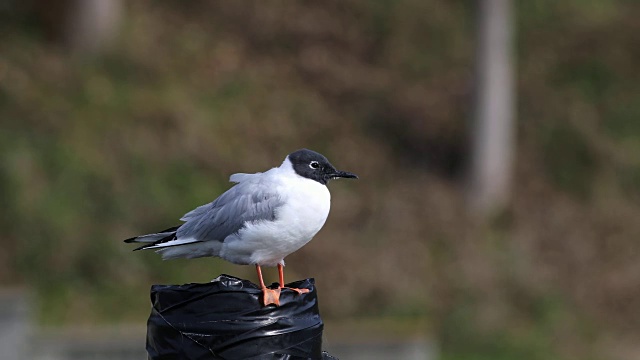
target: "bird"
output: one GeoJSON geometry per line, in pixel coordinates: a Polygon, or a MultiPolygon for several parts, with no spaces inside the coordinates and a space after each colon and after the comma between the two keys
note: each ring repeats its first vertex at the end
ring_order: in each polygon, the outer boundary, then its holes
{"type": "MultiPolygon", "coordinates": [[[[154,249],[164,260],[180,258],[218,257],[238,265],[255,265],[262,293],[262,305],[279,305],[280,292],[284,287],[284,258],[309,242],[325,224],[330,210],[330,193],[327,187],[329,181],[341,178],[359,179],[355,173],[337,170],[321,153],[306,149],[300,149],[287,155],[281,165],[264,172],[249,173],[237,173],[230,176],[230,181],[235,184],[210,203],[198,207],[181,217],[182,224],[154,233],[133,237],[123,241],[127,243],[145,243],[134,250],[154,249]],[[277,289],[270,289],[265,286],[261,266],[278,267],[279,285],[277,289]]],[[[307,293],[308,289],[288,288],[300,294],[307,293]]]]}

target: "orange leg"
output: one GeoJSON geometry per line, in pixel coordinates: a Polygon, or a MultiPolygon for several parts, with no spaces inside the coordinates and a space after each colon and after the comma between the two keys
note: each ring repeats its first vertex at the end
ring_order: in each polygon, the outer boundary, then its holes
{"type": "Polygon", "coordinates": [[[264,306],[271,305],[269,304],[274,304],[277,306],[280,306],[279,299],[281,289],[279,288],[275,290],[271,289],[268,289],[265,285],[262,274],[261,270],[260,265],[256,264],[256,269],[258,276],[260,284],[261,289],[263,293],[263,297],[262,302],[264,306]]]}
{"type": "Polygon", "coordinates": [[[279,263],[277,266],[279,275],[279,284],[280,288],[284,288],[284,267],[283,265],[279,263]]]}
{"type": "MultiPolygon", "coordinates": [[[[279,277],[279,285],[280,289],[285,288],[284,283],[284,266],[280,263],[276,266],[278,267],[279,277]]],[[[291,288],[287,287],[287,288],[297,292],[299,294],[307,293],[310,291],[307,289],[291,288]]]]}

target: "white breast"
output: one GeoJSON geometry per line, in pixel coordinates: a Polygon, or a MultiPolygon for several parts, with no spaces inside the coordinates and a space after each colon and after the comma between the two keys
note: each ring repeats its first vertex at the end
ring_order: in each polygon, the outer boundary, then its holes
{"type": "Polygon", "coordinates": [[[281,168],[270,170],[274,184],[285,203],[276,211],[276,221],[266,221],[248,224],[235,237],[226,239],[220,253],[220,257],[232,262],[242,264],[258,264],[268,266],[274,266],[283,262],[284,257],[297,250],[309,242],[322,227],[327,219],[330,208],[330,194],[327,187],[315,181],[304,178],[294,173],[292,169],[281,168]]]}

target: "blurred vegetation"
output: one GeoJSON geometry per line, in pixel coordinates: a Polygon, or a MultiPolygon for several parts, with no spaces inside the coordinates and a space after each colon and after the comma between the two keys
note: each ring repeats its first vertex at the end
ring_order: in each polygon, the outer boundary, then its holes
{"type": "Polygon", "coordinates": [[[360,182],[332,184],[333,209],[324,230],[309,245],[288,258],[288,279],[316,276],[323,314],[327,319],[389,317],[425,319],[441,344],[444,359],[609,359],[636,351],[640,332],[640,222],[640,71],[640,3],[622,0],[582,1],[522,1],[517,6],[518,118],[518,150],[513,201],[506,210],[484,225],[467,217],[462,195],[473,62],[474,10],[472,1],[346,1],[317,2],[129,2],[122,32],[115,46],[102,56],[81,59],[52,42],[31,6],[11,1],[0,8],[0,222],[3,228],[0,283],[33,286],[38,296],[42,324],[144,321],[148,313],[148,288],[151,283],[205,282],[224,272],[253,279],[253,270],[210,259],[163,262],[153,253],[132,253],[121,239],[172,225],[183,213],[210,200],[229,187],[230,173],[262,171],[279,163],[290,151],[304,146],[325,153],[336,166],[360,174],[360,182]]]}

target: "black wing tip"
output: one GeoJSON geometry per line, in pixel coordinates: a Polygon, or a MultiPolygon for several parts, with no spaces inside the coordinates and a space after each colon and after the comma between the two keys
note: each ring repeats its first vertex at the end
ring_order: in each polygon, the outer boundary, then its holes
{"type": "MultiPolygon", "coordinates": [[[[174,233],[174,234],[171,235],[175,235],[175,233],[180,227],[182,225],[178,225],[158,232],[157,234],[168,233],[174,233]]],[[[134,237],[133,237],[123,240],[123,242],[128,243],[132,243],[137,242],[136,240],[141,236],[136,236],[134,237]]],[[[138,250],[140,249],[136,249],[134,250],[138,250]]]]}
{"type": "MultiPolygon", "coordinates": [[[[122,240],[126,243],[135,243],[137,238],[138,237],[133,237],[128,239],[122,240]]],[[[137,248],[136,248],[132,250],[135,251],[141,250],[145,248],[151,244],[145,244],[137,248]]]]}

